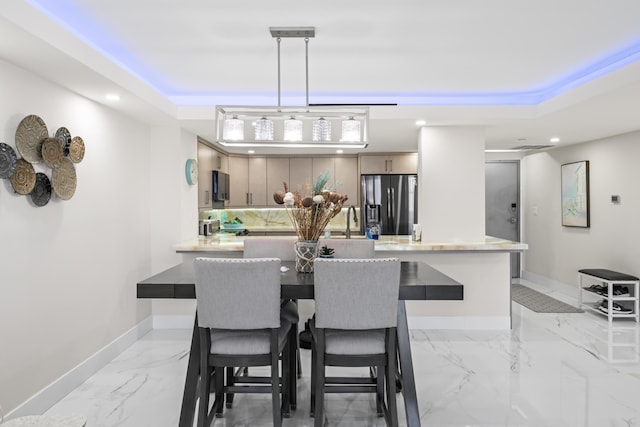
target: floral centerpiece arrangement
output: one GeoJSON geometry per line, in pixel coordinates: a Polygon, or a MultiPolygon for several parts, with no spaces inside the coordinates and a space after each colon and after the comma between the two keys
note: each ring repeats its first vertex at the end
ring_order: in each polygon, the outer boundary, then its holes
{"type": "Polygon", "coordinates": [[[273,195],[275,202],[284,206],[294,227],[299,239],[296,245],[296,249],[298,256],[296,267],[299,272],[313,272],[313,260],[317,255],[317,242],[332,218],[340,212],[344,203],[348,200],[348,196],[336,193],[333,187],[327,187],[330,172],[326,171],[317,177],[316,181],[311,185],[307,185],[304,189],[297,191],[290,191],[289,185],[284,181],[284,191],[276,191],[273,195]]]}

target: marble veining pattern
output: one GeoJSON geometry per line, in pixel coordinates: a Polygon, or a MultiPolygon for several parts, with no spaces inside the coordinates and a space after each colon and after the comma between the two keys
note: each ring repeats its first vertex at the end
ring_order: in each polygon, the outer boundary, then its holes
{"type": "MultiPolygon", "coordinates": [[[[380,252],[448,252],[503,251],[522,251],[528,249],[528,244],[510,241],[488,236],[482,242],[463,242],[447,243],[437,242],[415,241],[409,236],[385,235],[375,241],[375,251],[380,252]]],[[[242,251],[244,237],[223,233],[210,237],[201,237],[174,245],[173,248],[178,252],[223,251],[242,251]]],[[[353,238],[364,238],[364,236],[356,236],[353,238]]],[[[344,237],[334,237],[339,239],[344,237]]]]}
{"type": "MultiPolygon", "coordinates": [[[[422,425],[431,427],[498,426],[566,427],[571,426],[640,426],[640,370],[637,323],[627,319],[617,319],[610,329],[605,317],[592,313],[550,314],[535,313],[513,302],[513,327],[512,331],[468,330],[411,330],[412,347],[422,425]]],[[[87,427],[177,426],[190,334],[189,330],[154,330],[137,342],[48,411],[47,415],[77,413],[88,417],[87,427]]],[[[327,426],[383,426],[383,421],[372,415],[375,405],[370,395],[328,395],[327,400],[327,426]]],[[[257,426],[270,425],[269,397],[257,395],[238,395],[231,411],[226,408],[224,418],[215,420],[213,426],[257,426]]],[[[312,426],[312,420],[308,417],[310,351],[302,350],[304,375],[298,387],[298,409],[284,422],[284,426],[312,426]]],[[[577,300],[525,283],[575,306],[577,300]]],[[[399,398],[401,425],[406,425],[402,403],[399,398]]]]}

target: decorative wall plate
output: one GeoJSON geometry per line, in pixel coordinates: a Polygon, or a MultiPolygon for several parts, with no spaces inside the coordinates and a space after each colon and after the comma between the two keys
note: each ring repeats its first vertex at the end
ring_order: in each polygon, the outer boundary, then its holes
{"type": "Polygon", "coordinates": [[[53,190],[58,197],[63,200],[69,200],[74,195],[77,182],[77,178],[74,165],[68,158],[63,158],[59,166],[53,169],[52,178],[53,190]]]}
{"type": "Polygon", "coordinates": [[[13,174],[17,166],[17,157],[12,147],[4,143],[0,143],[0,178],[5,179],[9,179],[13,174]]]}
{"type": "Polygon", "coordinates": [[[69,147],[71,143],[71,135],[69,131],[66,127],[61,127],[56,131],[55,136],[59,141],[63,151],[63,156],[69,156],[69,147]]]}
{"type": "Polygon", "coordinates": [[[35,205],[40,207],[46,205],[49,201],[51,197],[52,188],[50,179],[46,174],[38,172],[36,174],[36,178],[35,185],[33,189],[30,194],[32,200],[35,205]]]}
{"type": "Polygon", "coordinates": [[[19,124],[16,131],[16,147],[18,151],[25,160],[30,163],[38,163],[42,160],[41,153],[41,145],[44,139],[48,137],[48,133],[47,128],[44,122],[39,116],[33,115],[27,115],[19,124]]]}
{"type": "Polygon", "coordinates": [[[55,138],[45,138],[42,144],[41,153],[43,159],[47,166],[54,168],[58,166],[64,157],[63,154],[63,149],[60,144],[59,139],[55,138]]]}
{"type": "Polygon", "coordinates": [[[78,136],[72,138],[69,148],[69,158],[75,163],[81,162],[84,156],[85,152],[85,148],[84,143],[82,138],[78,136]]]}
{"type": "Polygon", "coordinates": [[[36,178],[35,170],[31,164],[22,158],[17,160],[17,167],[11,178],[11,182],[12,186],[17,193],[24,195],[28,194],[34,189],[36,178]]]}

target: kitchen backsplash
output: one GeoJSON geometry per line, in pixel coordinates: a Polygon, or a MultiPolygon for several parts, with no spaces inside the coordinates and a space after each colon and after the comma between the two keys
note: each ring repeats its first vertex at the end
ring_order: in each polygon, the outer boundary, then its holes
{"type": "MultiPolygon", "coordinates": [[[[278,231],[293,231],[293,227],[285,208],[281,207],[276,207],[272,208],[250,208],[199,210],[199,219],[203,220],[210,219],[219,220],[221,228],[225,229],[225,223],[239,219],[235,222],[242,224],[239,228],[244,228],[248,230],[261,231],[269,230],[278,231]]],[[[347,208],[343,207],[343,209],[332,219],[327,228],[331,231],[345,231],[347,223],[347,208]]],[[[350,225],[352,232],[359,230],[360,214],[360,209],[356,207],[356,215],[359,223],[355,224],[352,215],[350,225]]],[[[233,225],[238,229],[238,224],[233,225]]]]}

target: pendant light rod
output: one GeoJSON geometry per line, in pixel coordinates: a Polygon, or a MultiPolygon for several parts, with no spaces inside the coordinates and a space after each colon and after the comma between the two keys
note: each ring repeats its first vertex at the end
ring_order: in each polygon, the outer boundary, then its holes
{"type": "Polygon", "coordinates": [[[281,38],[277,36],[277,83],[278,99],[277,106],[280,107],[281,105],[281,70],[280,63],[281,65],[280,56],[280,50],[281,38]]]}
{"type": "Polygon", "coordinates": [[[306,85],[306,107],[309,107],[309,61],[308,54],[309,38],[305,36],[305,63],[306,85]]]}

